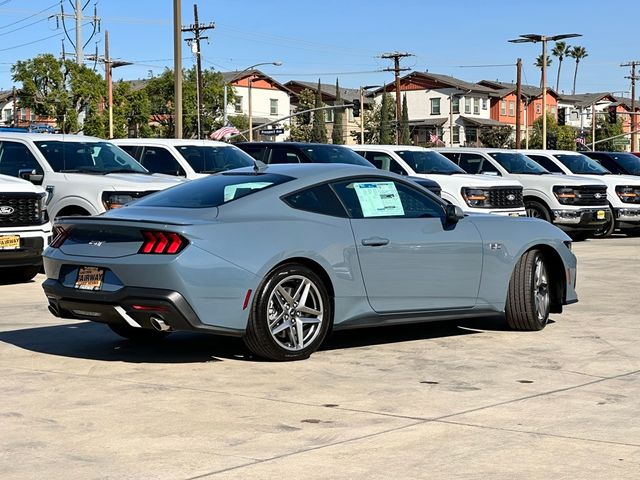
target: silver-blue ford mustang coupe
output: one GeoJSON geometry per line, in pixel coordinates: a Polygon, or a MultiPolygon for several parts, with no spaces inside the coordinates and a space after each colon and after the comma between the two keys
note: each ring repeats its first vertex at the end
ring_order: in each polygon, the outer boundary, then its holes
{"type": "Polygon", "coordinates": [[[58,317],[105,322],[114,332],[132,340],[154,340],[174,330],[241,336],[254,354],[273,360],[303,359],[316,351],[330,330],[422,321],[464,318],[504,312],[509,326],[519,330],[540,330],[546,325],[550,312],[561,313],[563,305],[576,302],[576,264],[569,237],[553,225],[537,219],[465,214],[419,186],[392,173],[351,165],[295,164],[233,170],[177,186],[96,217],[70,217],[57,219],[55,238],[43,256],[47,279],[43,285],[51,312],[58,317]]]}

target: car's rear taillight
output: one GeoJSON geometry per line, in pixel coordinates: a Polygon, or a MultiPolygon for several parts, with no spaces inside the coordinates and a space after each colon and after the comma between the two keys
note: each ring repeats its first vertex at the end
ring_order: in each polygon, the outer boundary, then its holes
{"type": "Polygon", "coordinates": [[[60,226],[53,226],[53,234],[54,232],[53,238],[49,246],[52,248],[59,248],[67,239],[69,237],[70,231],[60,226]]]}
{"type": "Polygon", "coordinates": [[[172,232],[152,231],[146,230],[141,232],[143,233],[144,241],[138,253],[143,254],[176,254],[183,250],[188,244],[188,240],[178,234],[172,232]]]}

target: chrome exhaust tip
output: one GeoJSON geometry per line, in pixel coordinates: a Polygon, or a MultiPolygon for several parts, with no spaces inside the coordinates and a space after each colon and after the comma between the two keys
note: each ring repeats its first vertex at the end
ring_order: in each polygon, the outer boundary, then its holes
{"type": "Polygon", "coordinates": [[[154,329],[155,329],[162,332],[166,332],[171,331],[171,326],[164,322],[164,320],[158,317],[150,317],[150,322],[154,329]]]}

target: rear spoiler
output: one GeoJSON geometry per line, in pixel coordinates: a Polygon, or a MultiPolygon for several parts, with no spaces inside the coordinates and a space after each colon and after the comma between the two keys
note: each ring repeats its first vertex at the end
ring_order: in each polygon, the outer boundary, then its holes
{"type": "Polygon", "coordinates": [[[158,224],[181,226],[186,226],[193,225],[193,223],[187,222],[173,222],[165,220],[141,219],[127,219],[107,217],[99,215],[97,216],[70,216],[56,217],[54,220],[55,223],[69,223],[80,224],[85,223],[89,224],[94,222],[107,223],[135,223],[158,224]]]}

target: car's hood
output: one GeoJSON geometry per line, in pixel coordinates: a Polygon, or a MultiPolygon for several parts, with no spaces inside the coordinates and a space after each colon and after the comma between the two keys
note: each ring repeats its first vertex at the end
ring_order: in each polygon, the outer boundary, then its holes
{"type": "Polygon", "coordinates": [[[120,173],[113,173],[104,175],[100,175],[80,173],[65,173],[66,179],[70,181],[78,181],[80,175],[82,178],[81,183],[86,184],[90,183],[105,189],[111,189],[117,191],[138,191],[161,190],[185,182],[185,178],[156,174],[120,173]]]}
{"type": "Polygon", "coordinates": [[[430,179],[436,182],[442,186],[471,187],[485,188],[488,187],[507,187],[522,186],[519,181],[512,179],[506,179],[495,176],[464,174],[455,174],[451,175],[441,174],[416,174],[412,176],[430,179]]]}
{"type": "Polygon", "coordinates": [[[593,176],[589,177],[585,176],[581,176],[560,174],[546,174],[542,175],[513,175],[517,178],[524,184],[527,185],[527,184],[540,186],[544,185],[549,186],[557,186],[555,185],[568,186],[603,185],[604,182],[597,177],[593,176]]]}
{"type": "Polygon", "coordinates": [[[36,186],[29,182],[25,180],[18,178],[10,176],[4,175],[0,175],[0,193],[40,193],[44,191],[41,187],[36,186]]]}

